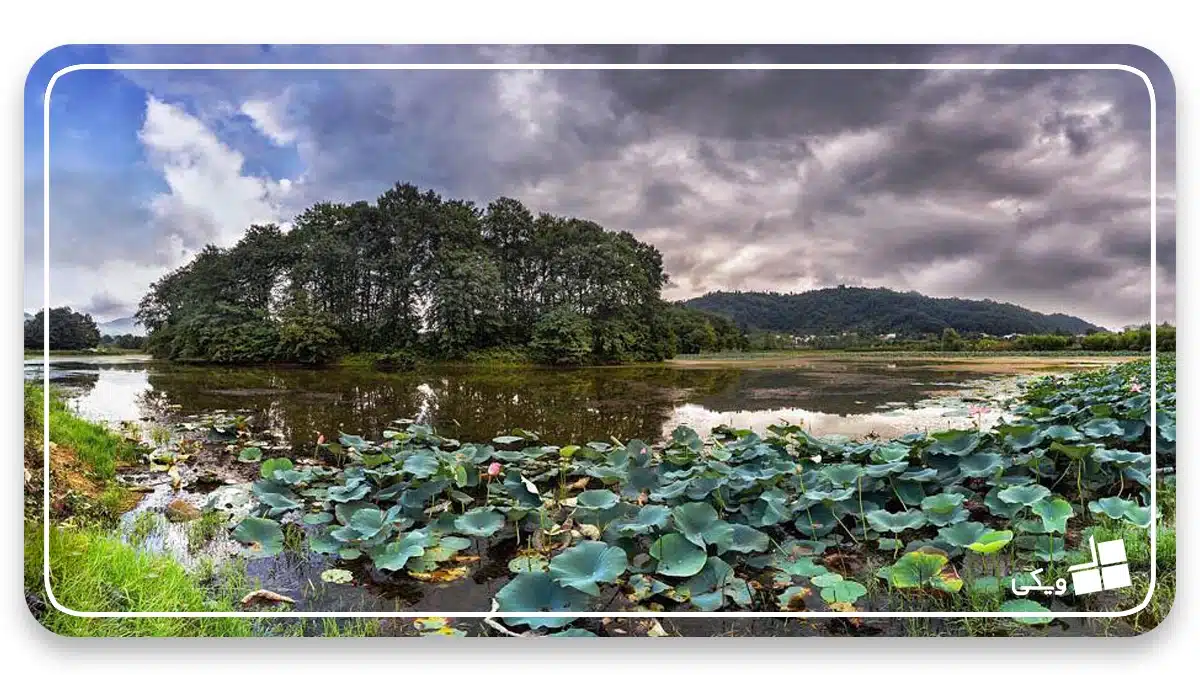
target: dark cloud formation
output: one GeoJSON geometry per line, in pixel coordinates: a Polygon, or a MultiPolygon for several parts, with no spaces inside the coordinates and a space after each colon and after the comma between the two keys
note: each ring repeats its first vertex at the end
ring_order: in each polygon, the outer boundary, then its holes
{"type": "MultiPolygon", "coordinates": [[[[861,283],[941,295],[995,298],[1050,312],[1062,310],[1111,327],[1148,319],[1150,299],[1150,97],[1138,75],[1117,70],[586,70],[414,71],[323,73],[137,73],[129,76],[166,101],[188,99],[199,120],[215,119],[250,100],[273,102],[305,169],[287,202],[294,208],[319,199],[371,199],[393,181],[409,181],[458,197],[487,201],[501,195],[517,197],[535,209],[594,219],[606,227],[628,230],[662,249],[675,299],[715,290],[801,290],[836,283],[861,283]]],[[[1154,83],[1158,129],[1158,315],[1174,319],[1175,94],[1170,74],[1155,55],[1135,47],[585,46],[329,48],[315,54],[296,47],[255,52],[263,60],[629,63],[941,63],[1126,64],[1143,69],[1154,83]]]]}

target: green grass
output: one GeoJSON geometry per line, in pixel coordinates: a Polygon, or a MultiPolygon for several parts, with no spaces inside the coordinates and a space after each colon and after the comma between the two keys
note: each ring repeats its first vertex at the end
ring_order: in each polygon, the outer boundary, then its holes
{"type": "Polygon", "coordinates": [[[159,529],[160,525],[160,518],[158,514],[152,511],[144,511],[135,518],[129,537],[129,542],[135,546],[139,546],[159,529]]]}
{"type": "MultiPolygon", "coordinates": [[[[104,426],[79,418],[68,409],[64,401],[52,389],[50,403],[50,440],[56,444],[70,448],[76,455],[98,478],[107,479],[114,477],[117,463],[121,461],[132,461],[138,458],[139,450],[136,444],[126,440],[104,426]]],[[[43,396],[41,386],[26,382],[24,392],[24,406],[27,426],[41,427],[43,423],[43,396]]]]}
{"type": "MultiPolygon", "coordinates": [[[[109,534],[84,529],[71,530],[52,527],[50,533],[51,586],[59,605],[78,611],[230,611],[235,609],[231,598],[210,599],[204,590],[178,563],[168,557],[136,551],[109,534]]],[[[72,616],[49,607],[39,620],[47,629],[64,636],[108,637],[165,637],[198,636],[239,637],[251,635],[251,621],[231,618],[89,618],[72,616]]],[[[40,523],[25,522],[25,583],[27,591],[42,595],[42,529],[40,523]]]]}
{"type": "Polygon", "coordinates": [[[215,538],[218,533],[224,529],[226,520],[225,514],[216,510],[204,512],[200,518],[190,523],[187,530],[188,550],[194,554],[215,538]]]}

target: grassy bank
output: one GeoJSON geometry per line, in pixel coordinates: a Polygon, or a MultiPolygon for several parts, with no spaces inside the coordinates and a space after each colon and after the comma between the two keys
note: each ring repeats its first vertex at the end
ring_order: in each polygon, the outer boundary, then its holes
{"type": "MultiPolygon", "coordinates": [[[[50,356],[93,356],[145,354],[145,350],[130,349],[126,349],[114,347],[107,347],[103,348],[78,350],[52,350],[49,352],[50,356]]],[[[44,356],[45,352],[41,349],[24,349],[23,353],[25,358],[35,358],[44,356]]]]}
{"type": "MultiPolygon", "coordinates": [[[[119,463],[133,461],[139,457],[138,447],[101,425],[77,417],[68,409],[64,400],[52,390],[50,400],[50,441],[69,450],[95,478],[105,480],[113,477],[119,463]]],[[[37,437],[39,445],[43,426],[44,399],[42,386],[26,382],[24,392],[25,426],[28,431],[37,437]]]]}

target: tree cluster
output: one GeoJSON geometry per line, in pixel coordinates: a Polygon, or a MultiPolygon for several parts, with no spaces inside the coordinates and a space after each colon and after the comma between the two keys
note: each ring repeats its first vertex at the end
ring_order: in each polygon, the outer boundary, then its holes
{"type": "MultiPolygon", "coordinates": [[[[97,326],[90,314],[75,312],[69,307],[59,307],[50,309],[49,320],[49,341],[51,350],[82,350],[96,347],[100,341],[100,334],[97,326]]],[[[44,349],[44,340],[45,310],[40,310],[31,318],[24,322],[24,348],[29,349],[44,349]]]]}
{"type": "MultiPolygon", "coordinates": [[[[253,225],[232,248],[205,247],[190,263],[157,280],[140,304],[136,319],[149,330],[148,349],[158,357],[215,362],[266,362],[325,363],[345,353],[383,353],[389,362],[404,363],[412,355],[438,360],[463,358],[482,350],[514,347],[542,362],[560,365],[662,360],[683,347],[671,327],[674,315],[659,294],[667,279],[658,250],[625,232],[611,232],[587,220],[532,213],[516,199],[500,198],[485,207],[423,191],[410,184],[397,184],[372,203],[319,203],[301,213],[287,232],[274,225],[253,225]]],[[[690,317],[685,344],[720,347],[721,337],[692,334],[690,317]]],[[[714,334],[724,335],[729,327],[715,317],[714,334]]]]}

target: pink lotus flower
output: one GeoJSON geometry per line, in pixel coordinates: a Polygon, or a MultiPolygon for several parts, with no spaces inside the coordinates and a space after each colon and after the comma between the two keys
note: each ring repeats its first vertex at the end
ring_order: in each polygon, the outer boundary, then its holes
{"type": "Polygon", "coordinates": [[[968,409],[969,414],[973,416],[977,416],[985,414],[989,412],[990,408],[986,406],[980,405],[971,405],[968,409]]]}
{"type": "Polygon", "coordinates": [[[1142,392],[1142,384],[1136,382],[1131,383],[1129,388],[1132,393],[1138,393],[1142,392]]]}
{"type": "Polygon", "coordinates": [[[318,445],[320,445],[324,444],[326,440],[324,435],[323,434],[319,434],[316,441],[318,445]]]}
{"type": "Polygon", "coordinates": [[[489,466],[487,470],[488,477],[495,477],[499,475],[502,468],[501,464],[497,462],[492,462],[489,466]]]}

